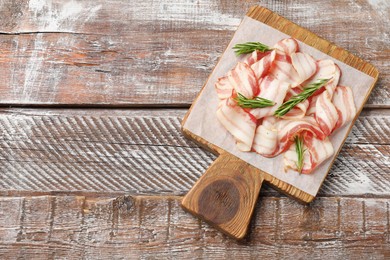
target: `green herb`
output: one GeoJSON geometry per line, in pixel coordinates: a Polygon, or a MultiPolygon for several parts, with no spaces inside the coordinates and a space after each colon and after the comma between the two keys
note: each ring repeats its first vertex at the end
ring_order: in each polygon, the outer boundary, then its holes
{"type": "Polygon", "coordinates": [[[235,100],[239,106],[243,108],[262,108],[272,106],[276,104],[272,101],[264,98],[258,97],[253,98],[255,99],[249,99],[240,93],[238,93],[238,95],[235,99],[235,100]]]}
{"type": "Polygon", "coordinates": [[[289,100],[285,102],[276,110],[274,114],[276,117],[280,117],[286,114],[298,104],[304,101],[311,96],[315,92],[326,84],[330,79],[318,79],[317,81],[306,86],[302,92],[296,95],[292,96],[289,100]]]}
{"type": "Polygon", "coordinates": [[[303,141],[302,137],[296,136],[294,140],[295,141],[297,157],[298,159],[296,164],[298,172],[301,173],[302,173],[304,159],[304,155],[305,149],[303,149],[303,141]]]}
{"type": "Polygon", "coordinates": [[[256,50],[261,51],[259,52],[264,52],[272,50],[273,49],[259,42],[245,42],[247,43],[240,44],[236,44],[233,48],[235,51],[236,55],[238,55],[250,53],[256,50]]]}

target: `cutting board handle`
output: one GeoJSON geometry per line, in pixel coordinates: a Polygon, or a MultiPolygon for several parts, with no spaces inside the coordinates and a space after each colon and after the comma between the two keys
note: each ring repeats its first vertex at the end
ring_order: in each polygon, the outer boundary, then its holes
{"type": "Polygon", "coordinates": [[[260,190],[263,180],[263,176],[260,171],[244,161],[228,153],[223,153],[215,160],[199,180],[195,184],[182,201],[182,207],[187,211],[219,229],[223,232],[232,237],[237,239],[241,239],[246,235],[250,221],[260,190]]]}

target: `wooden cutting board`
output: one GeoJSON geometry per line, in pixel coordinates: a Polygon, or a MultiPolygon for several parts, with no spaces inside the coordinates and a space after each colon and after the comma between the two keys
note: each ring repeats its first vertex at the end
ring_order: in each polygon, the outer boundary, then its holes
{"type": "Polygon", "coordinates": [[[243,238],[247,232],[248,227],[260,190],[263,180],[276,189],[304,203],[308,203],[313,200],[339,152],[358,115],[361,111],[378,78],[379,73],[375,67],[359,58],[271,11],[259,6],[254,6],[249,11],[241,23],[230,43],[182,122],[182,129],[184,134],[197,142],[205,148],[219,155],[218,157],[182,200],[182,207],[189,212],[202,219],[229,235],[237,239],[243,238]],[[352,87],[358,113],[351,123],[336,131],[330,138],[336,153],[310,175],[305,175],[294,172],[285,172],[281,170],[283,162],[280,157],[269,159],[253,153],[245,153],[238,151],[235,147],[235,141],[219,123],[215,116],[217,108],[218,98],[213,87],[217,78],[222,76],[237,63],[239,58],[235,57],[232,47],[237,43],[251,41],[259,41],[271,46],[278,40],[290,37],[298,39],[301,50],[312,55],[315,59],[332,58],[341,69],[342,75],[340,84],[352,87]]]}

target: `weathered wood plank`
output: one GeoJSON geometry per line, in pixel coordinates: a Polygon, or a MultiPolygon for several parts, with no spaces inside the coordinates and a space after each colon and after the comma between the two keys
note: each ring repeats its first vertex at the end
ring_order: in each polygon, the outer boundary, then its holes
{"type": "MultiPolygon", "coordinates": [[[[103,0],[78,2],[54,0],[45,3],[35,0],[4,1],[0,6],[0,13],[3,18],[0,22],[0,28],[4,34],[0,36],[0,104],[61,105],[129,106],[154,105],[188,106],[198,93],[248,8],[259,2],[253,0],[244,2],[204,1],[113,1],[108,4],[103,0]]],[[[368,102],[368,106],[389,106],[390,63],[389,39],[390,6],[384,1],[319,1],[299,0],[290,5],[283,1],[261,1],[262,5],[309,29],[377,66],[382,75],[368,102]]]]}
{"type": "MultiPolygon", "coordinates": [[[[0,67],[3,72],[0,76],[0,103],[4,105],[13,104],[48,105],[52,104],[63,105],[123,106],[136,105],[160,106],[164,105],[179,106],[188,106],[199,90],[219,57],[218,50],[211,53],[205,53],[203,44],[195,44],[201,40],[208,41],[201,36],[201,31],[181,32],[183,39],[176,39],[177,32],[169,32],[163,33],[167,39],[164,43],[149,41],[150,33],[136,32],[138,39],[134,39],[135,35],[113,36],[105,36],[70,34],[33,34],[12,36],[6,35],[0,36],[0,48],[6,51],[0,57],[0,67]],[[135,45],[134,41],[142,45],[142,49],[135,45]],[[178,49],[174,53],[169,49],[178,49]]],[[[222,46],[216,46],[222,32],[215,31],[216,42],[213,49],[222,49],[222,46]]],[[[160,34],[155,34],[156,41],[162,38],[160,34]]]]}
{"type": "Polygon", "coordinates": [[[0,240],[3,242],[9,241],[11,239],[15,239],[18,237],[20,226],[21,217],[20,206],[23,202],[22,198],[5,198],[1,200],[0,221],[1,225],[0,232],[0,240]],[[12,215],[12,217],[9,216],[12,215]]]}
{"type": "MultiPolygon", "coordinates": [[[[102,110],[90,109],[86,110],[44,109],[1,109],[0,116],[0,189],[4,194],[30,191],[37,192],[61,192],[155,194],[165,194],[182,195],[186,193],[216,157],[185,138],[180,131],[180,122],[186,110],[102,110]]],[[[390,112],[386,110],[373,110],[363,112],[353,129],[320,192],[320,196],[341,195],[380,196],[389,195],[390,179],[390,146],[388,138],[390,130],[390,112]]],[[[271,190],[265,189],[261,194],[265,195],[271,190]]]]}
{"type": "Polygon", "coordinates": [[[262,197],[257,207],[249,236],[244,241],[239,243],[229,238],[183,211],[179,206],[180,197],[144,197],[94,198],[71,196],[41,197],[0,197],[0,232],[9,234],[0,241],[0,255],[2,259],[28,255],[33,258],[80,258],[89,259],[146,258],[150,257],[169,258],[211,258],[215,259],[242,258],[258,259],[268,257],[274,258],[321,259],[325,255],[332,259],[349,259],[364,258],[382,259],[390,257],[389,218],[389,199],[373,198],[368,199],[331,197],[318,199],[309,206],[302,205],[288,198],[262,197]],[[40,210],[31,211],[34,206],[40,210]]]}

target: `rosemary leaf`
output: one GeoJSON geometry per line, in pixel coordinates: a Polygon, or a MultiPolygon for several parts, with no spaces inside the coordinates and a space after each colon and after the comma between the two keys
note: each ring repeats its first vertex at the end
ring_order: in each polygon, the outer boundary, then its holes
{"type": "Polygon", "coordinates": [[[298,104],[304,101],[312,95],[319,89],[325,85],[330,79],[318,79],[317,81],[306,86],[302,92],[296,95],[292,96],[289,100],[285,102],[276,110],[274,114],[276,117],[280,117],[286,114],[298,104]]]}
{"type": "Polygon", "coordinates": [[[259,42],[245,42],[247,43],[237,44],[232,48],[235,50],[236,55],[238,55],[250,53],[256,50],[261,51],[259,52],[264,52],[272,50],[273,49],[268,46],[259,42]]]}
{"type": "Polygon", "coordinates": [[[255,99],[249,99],[240,93],[239,92],[235,100],[239,106],[243,108],[262,108],[275,105],[276,104],[272,101],[264,98],[258,97],[253,98],[255,99]]]}
{"type": "Polygon", "coordinates": [[[305,150],[303,148],[303,141],[302,137],[296,136],[294,140],[295,141],[297,157],[298,159],[296,164],[298,172],[301,173],[302,173],[304,158],[304,154],[305,150]]]}

